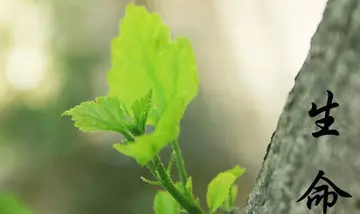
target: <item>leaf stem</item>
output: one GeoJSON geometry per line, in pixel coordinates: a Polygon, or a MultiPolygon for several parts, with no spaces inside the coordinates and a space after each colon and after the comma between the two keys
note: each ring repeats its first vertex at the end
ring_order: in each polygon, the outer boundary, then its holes
{"type": "Polygon", "coordinates": [[[172,169],[173,163],[175,160],[175,152],[173,151],[171,155],[169,163],[167,167],[167,172],[170,176],[171,175],[171,171],[172,169]]]}
{"type": "Polygon", "coordinates": [[[175,157],[177,168],[179,175],[179,177],[181,181],[185,192],[187,192],[186,188],[187,178],[187,174],[184,161],[182,155],[181,150],[179,145],[178,140],[174,140],[176,141],[171,144],[173,150],[175,153],[175,157]]]}
{"type": "MultiPolygon", "coordinates": [[[[159,179],[156,172],[156,166],[155,168],[154,164],[152,160],[151,162],[149,162],[146,166],[154,177],[154,178],[158,180],[159,179]]],[[[130,133],[125,134],[124,132],[123,134],[124,136],[128,141],[133,142],[135,141],[135,137],[130,133]]],[[[144,129],[144,133],[141,134],[144,134],[145,132],[145,131],[144,129]]]]}
{"type": "Polygon", "coordinates": [[[161,182],[163,186],[184,209],[190,214],[205,214],[205,213],[198,204],[194,201],[186,197],[176,188],[168,174],[160,159],[161,158],[157,155],[153,160],[154,164],[154,168],[155,167],[157,171],[161,182]]]}
{"type": "Polygon", "coordinates": [[[158,180],[159,179],[157,175],[156,170],[152,161],[150,162],[145,166],[149,169],[149,170],[155,179],[158,180]]]}
{"type": "MultiPolygon", "coordinates": [[[[173,197],[189,214],[205,214],[205,213],[196,201],[192,200],[192,199],[184,196],[175,186],[160,159],[159,155],[156,155],[153,159],[147,166],[152,174],[160,181],[162,185],[173,197]]],[[[185,174],[185,186],[186,184],[186,173],[184,163],[182,158],[180,149],[176,140],[175,143],[175,149],[173,148],[176,154],[176,159],[177,165],[179,160],[182,161],[182,165],[177,169],[182,169],[185,174]]],[[[126,138],[130,141],[135,141],[135,138],[131,135],[127,135],[126,138]]]]}

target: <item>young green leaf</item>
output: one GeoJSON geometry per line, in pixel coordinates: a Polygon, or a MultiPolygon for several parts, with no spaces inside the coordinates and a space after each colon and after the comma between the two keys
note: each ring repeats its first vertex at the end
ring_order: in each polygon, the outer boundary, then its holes
{"type": "Polygon", "coordinates": [[[234,174],[224,172],[220,173],[209,183],[207,191],[207,204],[210,211],[210,213],[214,213],[223,203],[226,199],[228,195],[231,185],[235,182],[236,178],[236,176],[232,175],[234,174]]]}
{"type": "Polygon", "coordinates": [[[229,191],[233,189],[231,189],[234,184],[234,183],[245,171],[245,169],[237,165],[231,169],[224,172],[220,173],[209,183],[207,193],[207,204],[209,208],[211,213],[214,213],[219,207],[223,205],[226,200],[230,197],[231,197],[231,201],[234,195],[229,196],[229,192],[230,194],[235,194],[229,191]]]}
{"type": "Polygon", "coordinates": [[[153,181],[141,176],[140,179],[144,182],[150,185],[157,186],[161,186],[161,182],[157,181],[153,181]]]}
{"type": "Polygon", "coordinates": [[[186,183],[186,190],[189,195],[189,197],[193,198],[192,199],[194,198],[193,194],[192,190],[193,192],[192,183],[192,177],[189,177],[186,183]]]}
{"type": "Polygon", "coordinates": [[[235,184],[234,183],[231,187],[230,191],[225,201],[224,202],[222,207],[228,210],[231,209],[236,200],[237,195],[238,191],[238,186],[235,184]]]}
{"type": "Polygon", "coordinates": [[[105,96],[106,97],[97,97],[96,102],[90,101],[84,102],[77,106],[63,113],[62,116],[65,115],[72,116],[72,120],[76,122],[74,125],[84,132],[93,131],[115,131],[124,134],[126,131],[126,115],[123,109],[123,105],[118,98],[105,96]]]}
{"type": "Polygon", "coordinates": [[[153,88],[153,107],[151,110],[148,121],[150,125],[156,125],[174,98],[178,97],[184,100],[182,109],[194,98],[198,91],[198,79],[195,58],[190,43],[186,38],[178,37],[174,41],[170,41],[170,35],[169,28],[163,24],[158,14],[154,13],[150,13],[143,7],[130,3],[126,9],[125,16],[120,22],[120,32],[118,37],[113,40],[112,45],[112,66],[108,73],[109,95],[118,97],[126,104],[132,103],[134,99],[139,97],[146,93],[151,88],[153,88]]]}
{"type": "Polygon", "coordinates": [[[244,172],[245,172],[245,168],[242,168],[238,165],[236,165],[236,166],[229,170],[225,171],[226,172],[233,174],[237,178],[241,177],[244,172]]]}
{"type": "Polygon", "coordinates": [[[162,23],[158,14],[147,12],[145,8],[141,6],[137,6],[131,3],[127,6],[125,16],[120,23],[120,35],[112,42],[112,67],[108,74],[109,94],[118,97],[127,104],[133,102],[134,98],[142,96],[151,88],[153,89],[152,103],[154,107],[150,109],[150,114],[148,118],[148,124],[156,126],[155,132],[149,135],[141,136],[137,138],[135,143],[129,145],[115,144],[114,148],[124,154],[135,158],[140,165],[144,165],[152,159],[159,151],[178,137],[179,133],[179,124],[187,105],[198,92],[198,80],[195,59],[189,41],[185,38],[176,38],[172,43],[170,40],[169,28],[162,23]]]}
{"type": "Polygon", "coordinates": [[[172,168],[172,167],[175,160],[175,152],[173,151],[170,158],[169,163],[167,167],[167,172],[170,176],[172,168]]]}
{"type": "Polygon", "coordinates": [[[117,97],[113,97],[105,96],[96,98],[96,102],[92,101],[84,102],[77,106],[63,113],[62,115],[72,116],[72,120],[75,121],[75,127],[77,127],[83,131],[115,131],[124,135],[125,137],[141,135],[145,133],[145,127],[148,114],[151,103],[151,99],[152,89],[147,94],[139,99],[134,101],[130,107],[130,112],[128,109],[117,97]]]}
{"type": "MultiPolygon", "coordinates": [[[[230,204],[233,205],[235,203],[238,192],[238,188],[239,189],[237,185],[235,184],[233,184],[230,191],[229,198],[230,204]]],[[[230,208],[232,208],[231,206],[230,208]]]]}
{"type": "Polygon", "coordinates": [[[135,142],[124,144],[115,144],[114,148],[125,155],[135,158],[140,165],[145,165],[166,146],[178,137],[180,130],[179,124],[187,105],[196,95],[198,91],[198,79],[195,58],[189,42],[186,38],[179,37],[170,42],[169,28],[162,23],[158,14],[147,12],[144,7],[130,3],[126,9],[125,16],[120,22],[120,35],[112,41],[112,66],[108,73],[109,97],[98,98],[111,104],[103,104],[90,102],[86,102],[62,114],[72,116],[76,126],[83,131],[102,130],[110,130],[117,131],[132,139],[135,137],[135,142]],[[148,135],[143,135],[145,125],[151,125],[156,126],[155,131],[148,135]],[[122,108],[117,105],[121,100],[122,108]],[[132,113],[127,111],[130,107],[132,113]]]}
{"type": "MultiPolygon", "coordinates": [[[[155,196],[154,205],[154,209],[156,214],[170,214],[174,213],[179,214],[181,209],[181,207],[180,205],[168,192],[164,191],[158,191],[156,195],[155,196]]],[[[179,192],[183,194],[185,193],[183,188],[181,182],[178,182],[173,185],[179,190],[179,192]]]]}
{"type": "Polygon", "coordinates": [[[156,214],[179,214],[180,212],[180,206],[179,204],[168,192],[164,191],[158,191],[156,195],[155,194],[154,206],[154,210],[156,214]]]}
{"type": "Polygon", "coordinates": [[[129,144],[125,145],[123,144],[114,144],[114,148],[121,153],[131,157],[135,158],[137,162],[141,165],[145,165],[163,148],[179,136],[180,130],[179,123],[184,111],[184,105],[181,105],[184,101],[180,99],[177,99],[170,103],[168,107],[161,118],[154,132],[150,134],[137,137],[134,143],[129,144]]]}
{"type": "Polygon", "coordinates": [[[177,182],[173,184],[175,185],[173,186],[177,187],[175,188],[179,190],[178,191],[182,194],[186,194],[185,193],[183,186],[181,182],[177,182]]]}
{"type": "Polygon", "coordinates": [[[131,122],[127,124],[127,127],[130,132],[135,136],[140,136],[145,134],[146,121],[147,121],[149,111],[151,107],[152,97],[152,89],[150,89],[148,93],[146,95],[139,99],[133,102],[130,107],[132,111],[128,113],[131,117],[132,118],[131,122]]]}

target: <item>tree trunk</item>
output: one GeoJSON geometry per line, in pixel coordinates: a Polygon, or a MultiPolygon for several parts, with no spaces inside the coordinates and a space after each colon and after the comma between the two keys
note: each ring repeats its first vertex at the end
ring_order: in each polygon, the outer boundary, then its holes
{"type": "MultiPolygon", "coordinates": [[[[332,181],[336,186],[350,194],[352,197],[338,197],[335,205],[327,210],[327,214],[360,214],[360,208],[360,57],[360,0],[329,0],[326,6],[321,23],[311,41],[311,47],[307,58],[295,80],[295,85],[289,94],[287,102],[278,122],[277,129],[272,138],[255,186],[249,197],[244,210],[235,213],[256,214],[286,214],[323,213],[323,199],[316,207],[313,201],[310,211],[307,206],[307,198],[299,202],[296,202],[308,189],[320,170],[325,172],[324,176],[332,181]],[[312,102],[316,104],[318,109],[326,105],[328,97],[327,89],[333,93],[333,101],[340,105],[330,110],[330,114],[335,120],[329,129],[336,129],[340,135],[326,135],[316,138],[311,134],[321,129],[314,122],[325,117],[323,112],[315,117],[309,117],[309,111],[312,106],[312,102]]],[[[334,197],[330,195],[328,201],[332,201],[334,197]]],[[[329,192],[333,190],[330,186],[329,192]]]]}

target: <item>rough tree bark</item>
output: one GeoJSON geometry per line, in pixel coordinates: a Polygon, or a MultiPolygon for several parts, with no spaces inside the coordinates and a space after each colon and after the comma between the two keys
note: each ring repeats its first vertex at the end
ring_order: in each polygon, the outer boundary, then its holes
{"type": "MultiPolygon", "coordinates": [[[[295,80],[295,85],[289,94],[287,102],[278,122],[277,128],[271,140],[268,152],[265,158],[254,188],[249,197],[244,210],[236,213],[255,214],[287,214],[322,213],[322,202],[317,206],[313,206],[310,211],[306,205],[306,198],[300,202],[296,202],[305,192],[314,180],[319,170],[323,170],[328,178],[338,187],[352,195],[352,198],[346,198],[338,197],[337,202],[333,207],[328,209],[328,214],[360,214],[360,208],[360,0],[329,0],[317,30],[311,41],[311,46],[308,56],[295,80]],[[339,107],[330,110],[330,115],[336,119],[330,128],[338,131],[340,136],[328,135],[317,138],[313,137],[312,133],[318,131],[315,121],[324,117],[324,112],[311,119],[308,113],[313,101],[319,108],[325,105],[328,97],[326,90],[332,91],[334,96],[333,101],[338,103],[339,107]]],[[[333,197],[329,196],[330,202],[333,197]]]]}

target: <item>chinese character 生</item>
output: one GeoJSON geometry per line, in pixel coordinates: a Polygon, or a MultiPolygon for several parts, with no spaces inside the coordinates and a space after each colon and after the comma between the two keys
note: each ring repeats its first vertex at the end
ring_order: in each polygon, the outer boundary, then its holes
{"type": "Polygon", "coordinates": [[[317,138],[324,135],[339,135],[338,131],[334,129],[329,129],[329,128],[333,123],[335,118],[329,115],[331,109],[339,106],[340,105],[336,102],[332,103],[333,95],[331,91],[327,90],[328,96],[327,104],[325,106],[318,109],[316,104],[312,102],[312,106],[310,111],[308,112],[311,117],[314,117],[319,114],[323,112],[325,112],[325,117],[316,121],[316,125],[322,130],[311,134],[316,138],[317,138]]]}

